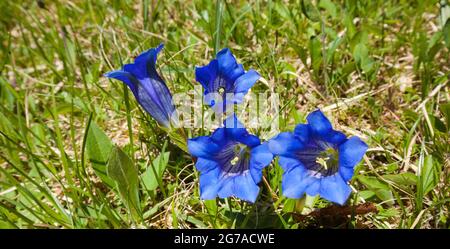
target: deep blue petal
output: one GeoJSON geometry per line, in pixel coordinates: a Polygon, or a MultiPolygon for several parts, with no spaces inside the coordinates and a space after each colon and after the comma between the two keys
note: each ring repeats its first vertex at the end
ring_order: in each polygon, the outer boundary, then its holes
{"type": "Polygon", "coordinates": [[[227,82],[229,82],[234,83],[237,78],[243,74],[244,74],[244,70],[243,67],[238,64],[235,58],[231,52],[228,48],[221,50],[217,55],[218,67],[221,77],[224,77],[227,82]]]}
{"type": "Polygon", "coordinates": [[[262,177],[262,170],[260,169],[255,168],[257,167],[252,167],[254,168],[250,168],[250,173],[252,178],[255,183],[259,183],[261,181],[262,177]]]}
{"type": "Polygon", "coordinates": [[[218,163],[212,160],[207,159],[199,157],[195,165],[197,170],[201,172],[207,172],[213,169],[214,169],[219,166],[218,163]]]}
{"type": "Polygon", "coordinates": [[[250,70],[236,79],[235,86],[235,93],[247,93],[249,89],[253,86],[260,77],[260,75],[254,70],[252,69],[250,70]]]}
{"type": "Polygon", "coordinates": [[[332,126],[330,122],[322,112],[318,109],[307,116],[307,120],[311,131],[316,135],[323,136],[327,134],[332,128],[332,126]]]}
{"type": "Polygon", "coordinates": [[[293,198],[297,199],[302,197],[309,183],[313,181],[315,179],[312,179],[306,175],[306,170],[302,167],[295,167],[290,170],[291,171],[286,172],[283,174],[282,183],[282,191],[283,195],[289,198],[293,198]]]}
{"type": "Polygon", "coordinates": [[[151,72],[149,73],[151,82],[151,84],[155,90],[159,97],[157,103],[159,103],[161,106],[166,115],[170,117],[175,111],[175,106],[173,105],[172,96],[166,84],[165,83],[159,76],[156,72],[151,72]]]}
{"type": "Polygon", "coordinates": [[[262,173],[262,169],[270,164],[273,158],[273,154],[270,151],[267,143],[264,143],[252,149],[250,155],[250,172],[252,176],[255,183],[259,183],[261,181],[262,173]]]}
{"type": "Polygon", "coordinates": [[[124,71],[130,72],[132,74],[138,79],[143,79],[149,77],[149,73],[156,73],[156,61],[158,53],[162,50],[164,44],[160,44],[157,48],[152,48],[140,54],[134,61],[134,63],[124,65],[124,71]]]}
{"type": "Polygon", "coordinates": [[[300,167],[304,168],[304,165],[298,160],[294,158],[289,157],[279,156],[278,161],[278,163],[285,173],[290,171],[291,170],[296,167],[300,167]]]}
{"type": "Polygon", "coordinates": [[[304,181],[308,183],[307,184],[306,191],[305,191],[307,195],[312,196],[319,194],[321,179],[311,175],[311,172],[308,172],[309,177],[304,177],[309,181],[304,181]]]}
{"type": "MultiPolygon", "coordinates": [[[[145,65],[137,65],[133,63],[129,63],[131,64],[126,64],[123,66],[123,70],[130,73],[131,74],[138,79],[141,80],[148,77],[147,68],[146,69],[145,65]]],[[[145,55],[145,54],[146,53],[142,54],[145,55]]]]}
{"type": "Polygon", "coordinates": [[[339,167],[339,169],[338,171],[341,176],[342,177],[344,181],[349,181],[353,176],[354,172],[354,168],[352,167],[339,167]]]}
{"type": "Polygon", "coordinates": [[[196,67],[195,69],[195,73],[196,81],[200,83],[204,88],[206,90],[209,92],[210,87],[209,87],[216,78],[218,74],[218,63],[216,59],[213,59],[208,65],[201,67],[196,67]]]}
{"type": "Polygon", "coordinates": [[[200,183],[200,198],[206,200],[215,199],[218,191],[221,186],[219,180],[220,175],[220,171],[218,167],[201,174],[199,179],[200,183]]]}
{"type": "Polygon", "coordinates": [[[359,162],[360,162],[368,148],[367,144],[362,141],[359,137],[354,136],[350,138],[345,142],[339,146],[339,167],[347,167],[352,168],[359,162]]]}
{"type": "Polygon", "coordinates": [[[327,142],[338,146],[339,145],[343,143],[347,140],[346,137],[346,135],[339,131],[337,131],[332,129],[320,138],[327,142]]]}
{"type": "MultiPolygon", "coordinates": [[[[133,92],[135,97],[138,102],[144,109],[147,112],[161,124],[167,127],[169,126],[170,120],[174,111],[175,111],[173,105],[169,103],[170,106],[164,106],[163,102],[166,103],[166,101],[163,101],[163,95],[155,91],[154,85],[150,85],[153,83],[143,83],[141,80],[136,86],[135,90],[137,91],[133,92]],[[166,111],[172,109],[173,107],[173,111],[166,111]]],[[[143,81],[150,81],[150,79],[148,78],[143,81]]],[[[170,94],[165,97],[171,98],[170,94]]]]}
{"type": "Polygon", "coordinates": [[[259,188],[257,184],[253,180],[252,176],[251,176],[248,171],[240,175],[230,176],[220,179],[218,184],[220,187],[217,194],[221,198],[225,198],[233,196],[238,198],[244,200],[251,202],[255,202],[259,192],[259,188]]]}
{"type": "Polygon", "coordinates": [[[347,184],[341,177],[340,174],[335,174],[321,179],[320,194],[323,198],[335,203],[342,205],[345,203],[349,196],[351,192],[351,189],[347,184]]]}
{"type": "Polygon", "coordinates": [[[236,80],[245,73],[245,71],[242,65],[243,64],[238,64],[231,72],[227,72],[227,74],[225,78],[227,79],[227,85],[228,89],[233,89],[235,86],[236,80]]]}
{"type": "Polygon", "coordinates": [[[252,149],[250,153],[251,155],[250,168],[251,168],[255,167],[261,169],[265,167],[270,164],[273,158],[273,154],[270,151],[268,147],[268,143],[266,142],[252,149]]]}
{"type": "Polygon", "coordinates": [[[115,70],[117,71],[112,71],[105,74],[103,75],[106,77],[116,79],[121,81],[127,85],[133,93],[136,91],[136,85],[138,82],[136,78],[131,74],[128,72],[121,70],[115,70]]]}
{"type": "Polygon", "coordinates": [[[199,136],[201,137],[191,138],[193,139],[188,139],[188,147],[189,153],[195,157],[212,158],[220,149],[221,148],[208,137],[206,136],[199,136]]]}
{"type": "Polygon", "coordinates": [[[260,140],[257,136],[250,134],[246,135],[243,135],[235,138],[236,141],[246,145],[251,148],[252,148],[261,144],[260,140]]]}
{"type": "Polygon", "coordinates": [[[237,116],[233,113],[233,115],[229,116],[224,122],[224,126],[226,129],[227,135],[231,138],[235,139],[242,137],[249,135],[248,134],[247,130],[246,130],[244,125],[238,120],[237,116]]]}
{"type": "Polygon", "coordinates": [[[298,124],[295,128],[294,133],[300,140],[302,142],[305,144],[309,143],[310,135],[309,125],[305,124],[298,124]]]}
{"type": "Polygon", "coordinates": [[[210,136],[211,140],[215,142],[215,143],[220,145],[221,144],[226,144],[229,140],[229,139],[226,135],[226,133],[225,128],[217,128],[210,136]]]}
{"type": "Polygon", "coordinates": [[[293,157],[295,152],[296,151],[301,149],[304,148],[304,144],[292,133],[288,132],[283,132],[268,141],[270,151],[275,155],[291,157],[293,157]]]}
{"type": "Polygon", "coordinates": [[[254,181],[251,175],[247,172],[243,174],[235,177],[234,178],[234,196],[243,200],[245,200],[254,203],[259,193],[259,187],[254,181]]]}
{"type": "Polygon", "coordinates": [[[219,188],[217,193],[220,198],[225,198],[230,197],[234,195],[234,184],[235,186],[234,177],[232,176],[228,176],[226,177],[222,177],[220,180],[220,188],[219,188]]]}

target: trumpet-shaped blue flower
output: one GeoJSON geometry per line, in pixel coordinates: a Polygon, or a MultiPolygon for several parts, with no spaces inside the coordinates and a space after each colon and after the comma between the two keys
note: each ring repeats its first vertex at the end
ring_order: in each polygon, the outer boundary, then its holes
{"type": "Polygon", "coordinates": [[[211,106],[217,113],[223,113],[226,109],[228,107],[242,102],[244,96],[260,77],[260,76],[256,71],[251,69],[246,72],[241,64],[238,64],[235,58],[229,49],[226,48],[217,53],[216,59],[213,59],[208,65],[200,67],[196,67],[195,71],[196,79],[204,88],[205,102],[211,106]]]}
{"type": "Polygon", "coordinates": [[[191,155],[197,158],[196,165],[197,170],[200,171],[200,195],[202,199],[213,199],[217,196],[224,198],[232,196],[251,202],[255,202],[259,192],[259,188],[257,184],[261,181],[263,168],[270,164],[273,157],[268,148],[267,142],[262,144],[257,136],[249,134],[242,124],[237,119],[234,114],[225,120],[224,127],[216,129],[210,136],[201,136],[188,140],[188,149],[191,155]]]}
{"type": "Polygon", "coordinates": [[[343,132],[335,131],[329,121],[319,109],[307,115],[308,124],[301,124],[297,125],[293,133],[287,132],[281,133],[268,142],[271,152],[275,155],[279,155],[279,164],[283,169],[282,189],[285,196],[291,198],[300,198],[305,193],[311,196],[319,194],[324,198],[330,201],[343,205],[350,195],[351,190],[347,183],[353,175],[355,166],[362,158],[368,147],[361,139],[355,136],[347,139],[343,132]]]}
{"type": "Polygon", "coordinates": [[[111,78],[117,79],[125,83],[130,88],[139,104],[154,118],[162,125],[169,128],[171,123],[174,119],[175,108],[172,101],[172,96],[165,83],[156,71],[156,64],[157,56],[163,47],[162,43],[158,47],[149,49],[138,56],[133,63],[124,65],[122,69],[106,73],[105,76],[111,78]]]}

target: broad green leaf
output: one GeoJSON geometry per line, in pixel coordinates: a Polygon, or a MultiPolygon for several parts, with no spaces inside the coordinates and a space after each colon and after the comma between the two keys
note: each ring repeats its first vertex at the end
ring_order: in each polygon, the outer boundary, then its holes
{"type": "Polygon", "coordinates": [[[301,3],[301,9],[304,15],[309,19],[314,22],[319,22],[320,20],[320,13],[318,10],[310,0],[302,0],[301,3]]]}
{"type": "Polygon", "coordinates": [[[90,124],[86,141],[86,149],[89,160],[91,163],[95,173],[106,185],[112,188],[114,184],[111,178],[108,177],[106,171],[106,167],[110,153],[113,147],[113,145],[111,141],[106,135],[98,126],[96,123],[92,122],[90,124]]]}
{"type": "Polygon", "coordinates": [[[159,155],[153,161],[142,175],[142,179],[144,187],[148,190],[151,191],[155,190],[158,186],[162,179],[162,177],[168,163],[169,159],[170,152],[166,152],[159,155]],[[156,173],[157,175],[154,174],[156,173]]]}
{"type": "Polygon", "coordinates": [[[359,175],[361,176],[357,176],[358,181],[365,185],[369,190],[373,191],[378,198],[384,201],[388,201],[389,204],[393,204],[393,195],[388,185],[379,181],[376,177],[368,176],[363,176],[359,175]]]}
{"type": "Polygon", "coordinates": [[[430,114],[429,116],[429,120],[431,121],[433,127],[437,130],[444,133],[446,132],[446,126],[439,118],[435,116],[430,114]]]}
{"type": "Polygon", "coordinates": [[[360,44],[365,46],[365,44],[369,44],[369,33],[366,31],[364,30],[357,32],[352,38],[349,33],[347,37],[351,38],[349,42],[351,52],[353,52],[354,51],[356,46],[360,44]]]}
{"type": "Polygon", "coordinates": [[[406,172],[404,173],[397,174],[385,175],[382,177],[385,178],[385,179],[393,182],[399,185],[406,186],[412,185],[416,185],[417,183],[417,177],[415,174],[408,172],[406,172]]]}
{"type": "Polygon", "coordinates": [[[389,190],[389,189],[388,185],[379,181],[376,177],[370,176],[364,176],[360,175],[355,177],[357,178],[357,179],[368,188],[371,189],[382,189],[389,190]]]}
{"type": "Polygon", "coordinates": [[[295,50],[297,54],[303,63],[303,64],[307,65],[307,62],[308,52],[307,48],[301,45],[294,42],[290,42],[291,47],[295,50]]]}
{"type": "Polygon", "coordinates": [[[379,210],[378,214],[377,215],[385,217],[395,217],[399,215],[399,211],[394,208],[391,208],[387,209],[383,209],[379,210]]]}
{"type": "Polygon", "coordinates": [[[360,43],[356,45],[353,50],[353,56],[356,62],[360,64],[362,61],[367,60],[368,54],[368,50],[366,46],[362,43],[360,43]]]}
{"type": "Polygon", "coordinates": [[[107,168],[107,175],[113,180],[114,180],[117,188],[123,201],[126,205],[135,219],[139,219],[140,213],[141,212],[140,207],[138,187],[139,182],[138,179],[138,173],[137,169],[131,159],[119,148],[116,145],[112,150],[108,161],[107,168]]]}
{"type": "Polygon", "coordinates": [[[365,200],[369,199],[375,196],[375,193],[373,191],[369,190],[361,190],[363,191],[359,191],[358,194],[359,196],[365,200]]]}
{"type": "Polygon", "coordinates": [[[289,19],[290,17],[289,9],[288,9],[286,5],[278,2],[275,5],[275,9],[280,16],[284,19],[289,19]]]}
{"type": "Polygon", "coordinates": [[[319,3],[318,7],[325,9],[327,13],[331,15],[334,19],[336,17],[338,8],[337,7],[331,0],[321,0],[319,3]]]}
{"type": "Polygon", "coordinates": [[[287,198],[284,202],[283,211],[283,212],[290,213],[288,212],[293,212],[295,209],[296,203],[296,199],[287,198]]]}
{"type": "Polygon", "coordinates": [[[195,225],[196,225],[197,228],[208,228],[206,224],[202,220],[198,219],[193,216],[187,216],[185,219],[186,221],[191,223],[195,225]]]}
{"type": "Polygon", "coordinates": [[[218,209],[217,204],[215,199],[211,200],[206,200],[203,202],[208,212],[208,214],[214,217],[218,214],[217,213],[218,209]]]}
{"type": "Polygon", "coordinates": [[[353,54],[354,58],[356,62],[361,68],[365,73],[369,73],[372,69],[374,64],[374,61],[369,57],[369,53],[368,49],[363,43],[359,43],[354,47],[353,54]]]}

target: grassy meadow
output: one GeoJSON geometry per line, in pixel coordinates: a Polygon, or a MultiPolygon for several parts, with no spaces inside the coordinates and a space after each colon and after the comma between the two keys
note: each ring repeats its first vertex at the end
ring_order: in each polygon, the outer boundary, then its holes
{"type": "MultiPolygon", "coordinates": [[[[388,1],[324,0],[245,1],[235,0],[190,0],[186,1],[126,0],[17,0],[0,2],[0,228],[339,228],[450,228],[450,112],[449,95],[450,2],[443,0],[388,1]],[[253,68],[263,77],[251,90],[255,92],[274,92],[280,95],[280,114],[277,118],[280,131],[292,131],[297,123],[304,122],[308,113],[319,107],[329,117],[335,128],[349,135],[358,135],[370,146],[350,183],[353,191],[345,207],[339,207],[317,196],[296,200],[283,197],[281,191],[282,170],[275,159],[265,170],[260,195],[254,205],[233,198],[202,201],[199,197],[199,175],[189,154],[181,149],[136,102],[130,90],[119,81],[107,79],[103,74],[131,62],[139,53],[161,43],[166,44],[158,59],[158,69],[172,93],[187,92],[199,84],[195,79],[195,66],[206,65],[220,49],[228,47],[246,69],[253,68]],[[126,176],[115,174],[108,165],[112,149],[127,168],[126,176]]],[[[212,131],[186,128],[187,137],[198,136],[212,131]]],[[[255,134],[263,136],[264,130],[249,130],[255,134]]]]}

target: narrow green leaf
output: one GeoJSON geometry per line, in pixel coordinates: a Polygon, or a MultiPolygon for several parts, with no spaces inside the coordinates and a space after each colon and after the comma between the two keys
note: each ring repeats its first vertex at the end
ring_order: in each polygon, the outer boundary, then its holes
{"type": "Polygon", "coordinates": [[[443,30],[444,40],[447,47],[448,48],[450,49],[450,19],[447,19],[447,20],[443,28],[443,30]]]}
{"type": "Polygon", "coordinates": [[[327,63],[331,63],[331,61],[334,55],[337,48],[342,42],[345,39],[342,37],[338,37],[333,41],[331,42],[329,47],[327,51],[327,63]]]}
{"type": "Polygon", "coordinates": [[[443,114],[444,115],[447,127],[447,131],[449,131],[450,129],[450,103],[440,104],[440,109],[443,114]]]}
{"type": "Polygon", "coordinates": [[[188,152],[187,146],[187,142],[185,137],[180,132],[180,130],[173,130],[171,131],[167,131],[170,138],[172,142],[182,150],[186,152],[188,152]]]}
{"type": "Polygon", "coordinates": [[[438,182],[436,168],[433,159],[431,155],[429,155],[425,157],[425,158],[423,166],[421,169],[419,179],[421,186],[422,184],[423,195],[425,195],[429,192],[436,186],[438,182]]]}
{"type": "Polygon", "coordinates": [[[318,38],[316,37],[311,37],[310,41],[309,42],[309,49],[311,60],[311,64],[315,74],[318,76],[320,67],[323,61],[322,58],[322,45],[318,38]]]}

